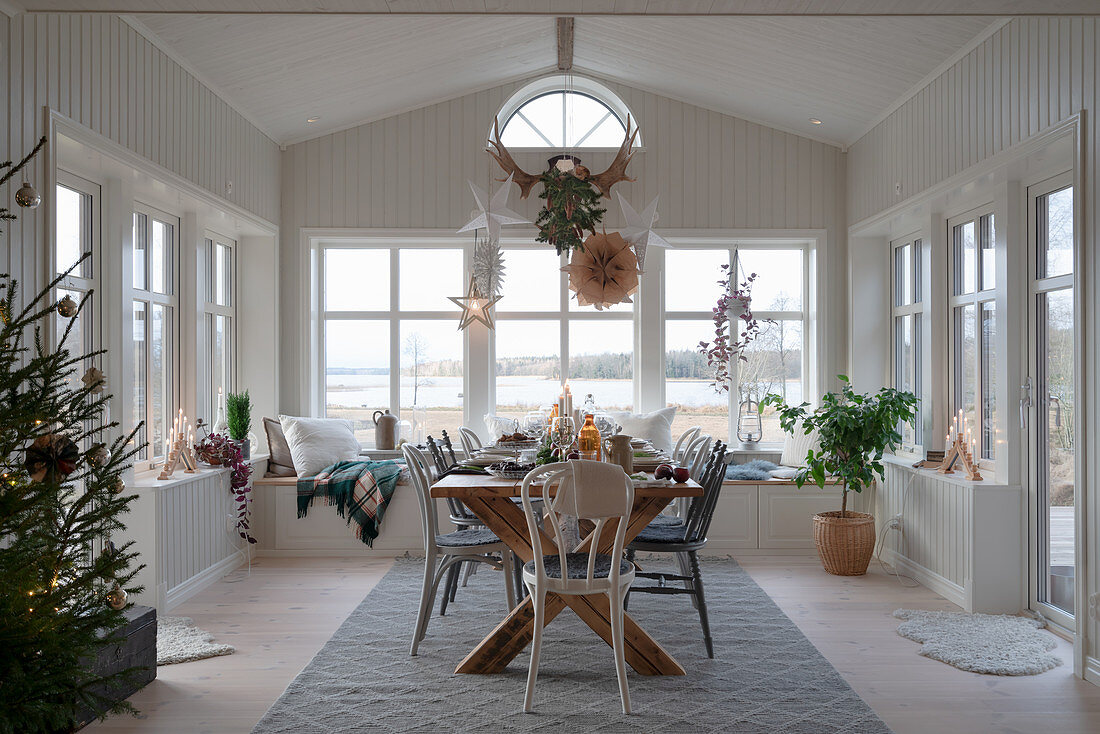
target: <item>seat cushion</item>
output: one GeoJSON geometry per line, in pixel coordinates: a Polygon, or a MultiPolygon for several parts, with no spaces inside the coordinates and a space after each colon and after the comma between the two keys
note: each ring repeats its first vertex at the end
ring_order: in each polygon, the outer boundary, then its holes
{"type": "MultiPolygon", "coordinates": [[[[586,579],[589,557],[589,553],[567,553],[568,579],[586,579]]],[[[593,574],[595,578],[607,578],[610,574],[612,560],[610,556],[603,554],[596,554],[593,574]]],[[[551,578],[561,578],[560,556],[556,554],[544,556],[544,565],[547,576],[551,578]]],[[[633,564],[625,560],[620,560],[620,574],[630,573],[633,564]]],[[[531,561],[524,565],[524,571],[532,575],[536,573],[535,562],[531,561]]]]}
{"type": "Polygon", "coordinates": [[[682,522],[677,524],[658,525],[650,524],[639,533],[632,542],[643,543],[661,543],[678,544],[684,542],[685,527],[682,522]]]}
{"type": "Polygon", "coordinates": [[[449,548],[472,547],[500,543],[498,536],[490,530],[485,528],[477,528],[475,529],[463,530],[436,536],[436,546],[443,548],[449,548]]]}
{"type": "Polygon", "coordinates": [[[671,515],[659,514],[649,523],[648,527],[652,528],[659,527],[683,526],[683,521],[681,518],[671,515]]]}

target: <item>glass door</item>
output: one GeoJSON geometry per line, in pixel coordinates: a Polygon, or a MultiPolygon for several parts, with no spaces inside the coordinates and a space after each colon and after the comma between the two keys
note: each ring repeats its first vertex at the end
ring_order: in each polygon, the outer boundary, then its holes
{"type": "Polygon", "coordinates": [[[1031,362],[1021,405],[1021,417],[1027,428],[1030,514],[1031,607],[1065,628],[1075,630],[1076,486],[1076,404],[1074,277],[1074,207],[1072,182],[1068,174],[1029,188],[1029,229],[1032,246],[1029,273],[1029,339],[1031,362]]]}

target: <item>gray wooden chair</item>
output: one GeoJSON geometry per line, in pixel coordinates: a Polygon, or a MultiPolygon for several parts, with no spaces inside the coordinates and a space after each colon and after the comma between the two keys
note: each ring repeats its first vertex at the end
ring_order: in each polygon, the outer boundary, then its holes
{"type": "MultiPolygon", "coordinates": [[[[437,478],[444,475],[458,464],[448,434],[444,429],[441,441],[435,440],[431,435],[427,436],[426,442],[435,472],[437,478]]],[[[444,586],[444,592],[440,599],[440,614],[445,615],[448,602],[454,601],[460,582],[464,587],[477,564],[471,561],[462,570],[460,563],[450,569],[444,586]]],[[[460,531],[481,528],[483,524],[459,499],[448,497],[447,501],[450,522],[460,531]]]]}
{"type": "Polygon", "coordinates": [[[655,580],[652,586],[632,586],[628,595],[635,593],[690,595],[698,611],[708,657],[714,658],[712,641],[702,579],[697,554],[706,544],[707,536],[724,479],[726,466],[725,445],[719,440],[707,460],[700,479],[704,491],[702,495],[692,499],[686,518],[679,524],[646,527],[627,546],[627,559],[633,561],[636,552],[665,553],[675,554],[681,570],[680,574],[637,571],[636,578],[655,580]],[[669,582],[684,582],[682,586],[669,582]]]}
{"type": "MultiPolygon", "coordinates": [[[[425,564],[419,611],[414,629],[410,654],[415,656],[426,632],[436,592],[443,577],[464,563],[485,563],[504,570],[506,598],[509,610],[514,608],[516,603],[513,583],[512,552],[493,532],[486,528],[460,530],[446,534],[438,534],[437,518],[434,501],[430,495],[430,470],[427,457],[415,447],[406,443],[402,448],[420,507],[424,541],[425,564]]],[[[445,603],[440,613],[445,614],[445,603]]],[[[444,600],[448,597],[445,589],[444,600]]]]}

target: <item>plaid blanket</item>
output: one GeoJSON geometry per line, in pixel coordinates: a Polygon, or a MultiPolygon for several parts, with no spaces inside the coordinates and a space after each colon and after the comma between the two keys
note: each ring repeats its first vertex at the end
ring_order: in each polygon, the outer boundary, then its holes
{"type": "Polygon", "coordinates": [[[323,496],[327,505],[336,505],[339,516],[346,517],[349,527],[353,519],[357,523],[356,536],[370,547],[378,535],[384,514],[396,487],[402,468],[393,461],[374,462],[370,461],[341,461],[323,470],[315,476],[300,478],[297,483],[298,518],[305,517],[309,507],[317,496],[323,496]]]}

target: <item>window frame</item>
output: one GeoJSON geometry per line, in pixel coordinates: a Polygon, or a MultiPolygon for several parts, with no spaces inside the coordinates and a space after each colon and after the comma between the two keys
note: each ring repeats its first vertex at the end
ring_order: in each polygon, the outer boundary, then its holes
{"type": "Polygon", "coordinates": [[[918,398],[915,424],[908,436],[904,426],[900,429],[904,439],[897,453],[922,454],[924,449],[924,414],[923,399],[925,378],[923,360],[927,346],[924,342],[924,322],[926,315],[924,292],[926,277],[924,270],[926,239],[918,232],[890,241],[891,327],[890,354],[891,383],[895,389],[902,389],[899,358],[898,323],[904,317],[911,318],[912,340],[910,371],[912,376],[911,390],[918,398]],[[901,274],[898,269],[900,250],[906,246],[910,247],[908,257],[910,299],[908,303],[900,303],[899,289],[901,274]]]}
{"type": "MultiPolygon", "coordinates": [[[[802,324],[801,366],[802,392],[804,399],[808,394],[811,381],[810,370],[810,356],[812,337],[810,333],[812,288],[810,255],[812,244],[806,241],[744,241],[694,244],[689,242],[675,242],[675,251],[728,251],[728,263],[736,274],[739,262],[738,253],[743,250],[799,250],[802,254],[801,310],[769,311],[753,309],[753,315],[760,320],[767,319],[797,321],[802,324]]],[[[701,311],[668,310],[664,308],[666,284],[665,269],[662,265],[660,278],[661,300],[661,318],[662,346],[660,356],[660,380],[667,385],[667,349],[664,345],[664,335],[669,321],[712,321],[713,310],[701,311]]],[[[736,436],[740,402],[740,363],[736,362],[730,367],[731,385],[727,393],[728,404],[727,441],[731,445],[739,445],[736,436]]],[[[761,445],[781,444],[784,439],[781,435],[774,441],[761,440],[761,445]]],[[[714,293],[717,302],[718,290],[716,286],[714,293]]],[[[715,273],[715,282],[720,275],[715,273]]]]}
{"type": "MultiPolygon", "coordinates": [[[[85,353],[96,350],[102,342],[99,295],[101,287],[101,227],[102,187],[95,182],[60,168],[56,172],[54,187],[66,187],[85,197],[87,218],[82,234],[82,239],[87,241],[87,249],[80,252],[91,251],[91,256],[85,261],[88,272],[82,275],[69,274],[59,282],[54,292],[63,290],[78,293],[77,301],[89,292],[94,292],[80,316],[84,321],[82,328],[84,343],[80,346],[85,353]]],[[[52,234],[48,257],[51,280],[60,274],[57,251],[57,227],[56,220],[59,213],[55,202],[52,206],[52,234]]],[[[56,346],[60,337],[55,324],[50,333],[50,343],[56,346]]]]}
{"type": "MultiPolygon", "coordinates": [[[[947,277],[947,323],[948,373],[947,392],[949,408],[948,417],[956,416],[962,408],[960,404],[963,388],[960,351],[961,345],[957,314],[964,313],[967,307],[974,308],[974,361],[972,378],[974,387],[975,413],[973,429],[977,435],[976,462],[978,466],[992,471],[995,467],[996,453],[990,457],[985,456],[986,448],[996,448],[996,425],[991,425],[992,447],[987,447],[983,429],[987,424],[986,408],[987,386],[983,377],[983,349],[987,338],[982,329],[984,307],[992,305],[996,329],[1004,318],[997,306],[1001,284],[997,281],[992,288],[983,288],[983,242],[989,238],[993,257],[1000,257],[994,237],[996,208],[991,202],[948,218],[946,231],[948,272],[947,277]],[[957,292],[964,289],[963,280],[965,273],[956,241],[956,230],[970,222],[975,224],[974,290],[970,292],[957,292]],[[990,221],[990,228],[986,228],[985,221],[990,221]]],[[[997,398],[996,374],[993,373],[992,397],[995,402],[997,398]]],[[[996,350],[996,336],[990,335],[989,349],[996,350]]]]}
{"type": "MultiPolygon", "coordinates": [[[[145,433],[138,436],[138,441],[147,441],[146,456],[135,460],[135,470],[154,470],[164,462],[163,445],[158,446],[151,433],[154,417],[152,402],[149,398],[153,379],[152,351],[150,347],[152,330],[152,314],[154,306],[162,306],[169,317],[166,322],[168,333],[165,343],[171,347],[171,353],[165,361],[169,373],[165,398],[165,437],[168,433],[170,421],[181,405],[181,384],[182,362],[180,308],[181,272],[181,217],[134,199],[131,220],[136,231],[136,217],[144,216],[145,227],[143,235],[145,244],[144,267],[144,288],[135,287],[132,276],[129,285],[129,310],[131,314],[131,329],[133,324],[134,304],[140,301],[145,304],[145,364],[143,370],[146,395],[144,415],[145,433]],[[159,293],[152,288],[153,264],[149,244],[154,221],[169,225],[171,229],[170,251],[165,259],[166,269],[166,293],[159,293]]],[[[131,331],[131,343],[137,341],[131,331]]]]}
{"type": "Polygon", "coordinates": [[[206,358],[203,367],[205,386],[205,403],[211,417],[217,414],[218,405],[215,383],[214,355],[215,351],[215,318],[221,315],[227,322],[226,352],[227,368],[227,384],[224,390],[226,394],[236,390],[238,362],[237,358],[238,248],[236,240],[208,230],[203,237],[203,244],[205,260],[205,271],[203,279],[203,317],[202,332],[205,336],[206,358]],[[229,251],[229,270],[227,281],[228,304],[217,304],[217,247],[226,247],[229,251]]]}

